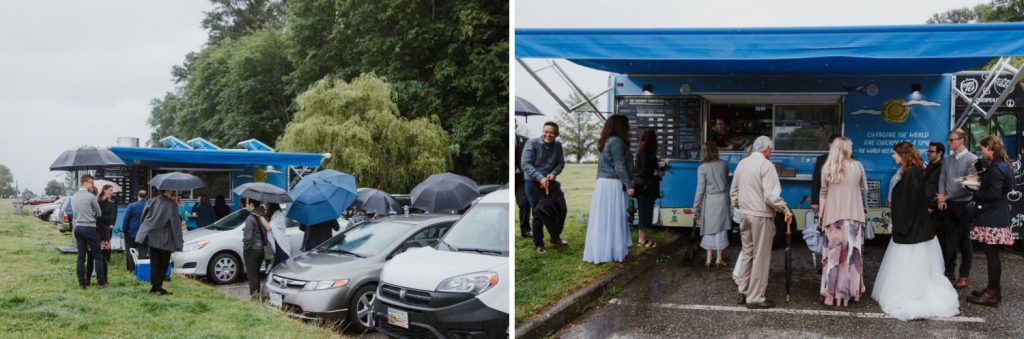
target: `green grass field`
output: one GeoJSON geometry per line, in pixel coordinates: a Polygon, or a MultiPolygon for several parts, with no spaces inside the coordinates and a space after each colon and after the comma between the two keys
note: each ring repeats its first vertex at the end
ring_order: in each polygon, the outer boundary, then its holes
{"type": "MultiPolygon", "coordinates": [[[[518,324],[564,297],[582,287],[600,275],[617,269],[623,265],[619,263],[608,263],[597,265],[583,262],[582,257],[586,228],[578,220],[589,212],[597,166],[593,164],[568,164],[559,179],[567,200],[568,214],[562,238],[571,243],[566,247],[546,246],[547,253],[542,255],[535,253],[532,240],[519,236],[518,219],[513,231],[516,236],[515,261],[516,282],[515,289],[515,320],[518,324]]],[[[646,250],[635,245],[637,235],[634,228],[632,238],[634,243],[626,260],[630,260],[646,250]]],[[[660,242],[666,238],[667,232],[654,230],[650,232],[650,239],[660,242]]],[[[545,241],[550,240],[545,231],[545,241]]]]}
{"type": "Polygon", "coordinates": [[[95,289],[95,278],[90,289],[80,290],[75,275],[75,254],[60,254],[55,246],[70,244],[70,235],[60,233],[47,223],[32,216],[28,205],[22,214],[14,214],[10,200],[0,200],[0,310],[0,337],[52,338],[59,337],[236,337],[299,338],[338,337],[336,333],[326,328],[292,319],[279,311],[228,295],[200,282],[177,275],[164,286],[175,294],[168,296],[158,296],[147,293],[150,285],[136,281],[124,268],[124,256],[116,252],[112,255],[109,282],[111,288],[103,290],[95,289]]]}

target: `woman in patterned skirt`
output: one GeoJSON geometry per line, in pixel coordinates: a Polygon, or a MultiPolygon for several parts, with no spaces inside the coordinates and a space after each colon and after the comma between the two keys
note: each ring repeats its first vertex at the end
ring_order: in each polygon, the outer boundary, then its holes
{"type": "Polygon", "coordinates": [[[979,291],[975,291],[967,298],[967,302],[988,306],[997,307],[1001,300],[1000,284],[1001,272],[1001,263],[999,253],[999,245],[1013,245],[1013,239],[1010,227],[1010,216],[1008,194],[1015,186],[1015,178],[1002,141],[999,137],[989,136],[981,140],[980,148],[983,160],[988,164],[988,168],[984,172],[980,171],[981,177],[979,186],[964,185],[972,191],[977,215],[972,219],[973,228],[970,234],[970,239],[980,243],[985,254],[987,262],[988,276],[987,288],[979,291]]]}
{"type": "Polygon", "coordinates": [[[832,142],[828,157],[822,169],[820,196],[821,224],[825,233],[825,245],[822,253],[823,269],[820,287],[820,293],[825,304],[846,306],[851,298],[856,301],[860,300],[862,293],[866,290],[863,280],[863,268],[862,249],[864,241],[865,213],[863,199],[867,186],[865,172],[861,163],[852,159],[852,143],[848,138],[838,137],[832,142]]]}

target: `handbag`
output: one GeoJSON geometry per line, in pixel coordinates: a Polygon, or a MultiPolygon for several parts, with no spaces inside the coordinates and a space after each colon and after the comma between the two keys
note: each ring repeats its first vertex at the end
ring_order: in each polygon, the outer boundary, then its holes
{"type": "Polygon", "coordinates": [[[261,239],[263,243],[263,248],[264,260],[273,261],[275,257],[274,249],[271,246],[267,237],[266,230],[259,224],[258,228],[262,234],[261,239]]]}

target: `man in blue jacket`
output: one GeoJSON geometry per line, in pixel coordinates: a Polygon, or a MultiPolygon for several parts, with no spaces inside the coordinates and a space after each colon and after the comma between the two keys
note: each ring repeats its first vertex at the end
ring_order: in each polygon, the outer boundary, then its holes
{"type": "Polygon", "coordinates": [[[136,236],[142,220],[143,211],[147,201],[147,190],[140,190],[137,195],[138,200],[128,205],[123,225],[125,237],[123,236],[126,261],[128,271],[134,273],[135,269],[135,263],[129,251],[130,248],[135,248],[139,252],[139,248],[135,241],[136,236]]]}
{"type": "MultiPolygon", "coordinates": [[[[525,144],[521,157],[520,165],[525,181],[524,189],[531,207],[535,209],[545,191],[549,191],[552,197],[558,200],[561,205],[565,205],[564,195],[556,179],[561,173],[565,166],[564,155],[561,143],[556,140],[559,134],[559,126],[555,123],[550,121],[545,123],[542,130],[541,137],[528,140],[525,144]]],[[[545,253],[543,227],[542,222],[534,215],[532,226],[532,234],[536,253],[541,254],[545,253]]],[[[555,225],[547,225],[551,243],[558,246],[564,246],[569,243],[560,238],[562,228],[555,225]]]]}

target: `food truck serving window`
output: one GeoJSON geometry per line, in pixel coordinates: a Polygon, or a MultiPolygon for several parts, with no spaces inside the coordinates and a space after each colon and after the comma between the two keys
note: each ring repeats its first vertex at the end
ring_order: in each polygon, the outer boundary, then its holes
{"type": "Polygon", "coordinates": [[[841,132],[841,110],[839,104],[709,104],[708,141],[714,142],[723,151],[740,151],[752,144],[757,137],[763,135],[771,136],[775,144],[775,148],[780,151],[805,151],[816,152],[827,151],[827,140],[830,135],[841,132]]]}

